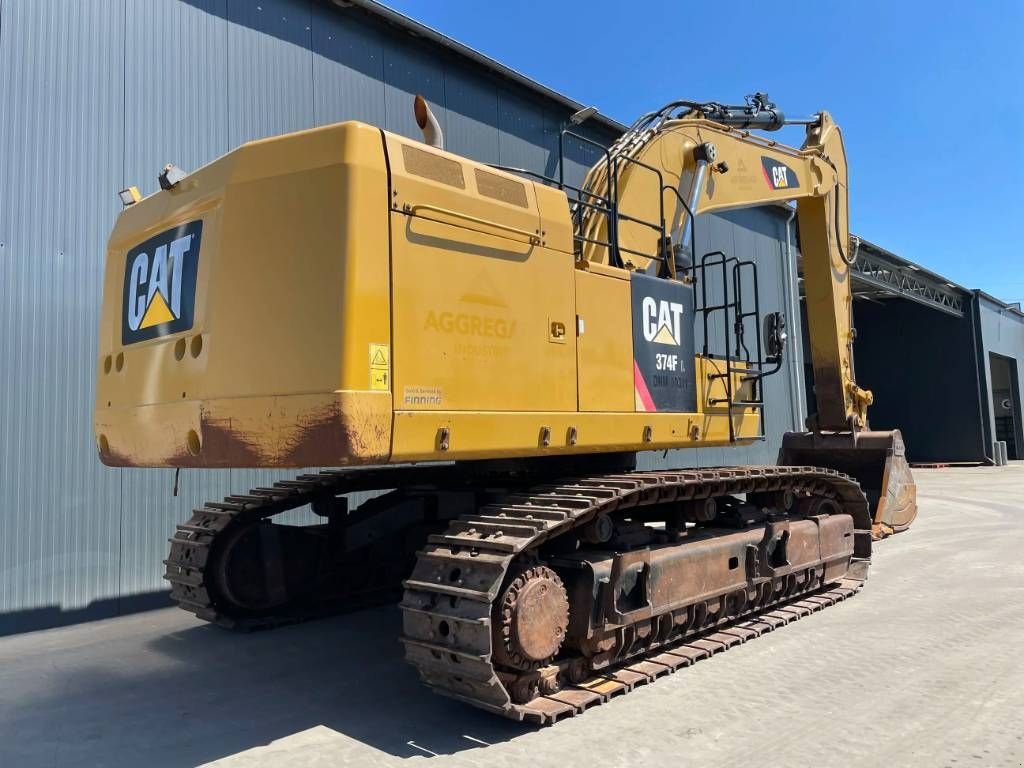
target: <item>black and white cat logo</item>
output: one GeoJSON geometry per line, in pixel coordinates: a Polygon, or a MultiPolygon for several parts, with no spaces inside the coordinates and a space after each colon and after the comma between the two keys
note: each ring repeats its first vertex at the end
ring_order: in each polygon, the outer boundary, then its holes
{"type": "Polygon", "coordinates": [[[130,250],[126,259],[123,296],[122,341],[125,345],[187,330],[193,326],[196,282],[203,221],[196,220],[160,233],[130,250]]]}
{"type": "Polygon", "coordinates": [[[693,370],[694,358],[694,300],[692,287],[673,281],[633,272],[630,276],[633,330],[634,393],[636,411],[693,412],[696,408],[696,381],[693,370]]]}
{"type": "Polygon", "coordinates": [[[765,180],[771,189],[775,190],[786,189],[790,189],[799,187],[799,181],[795,171],[782,163],[766,156],[762,156],[762,166],[765,180]]]}
{"type": "Polygon", "coordinates": [[[681,338],[681,319],[685,308],[681,302],[662,300],[657,300],[653,297],[647,296],[642,299],[642,320],[644,337],[647,341],[667,345],[678,346],[681,338]]]}

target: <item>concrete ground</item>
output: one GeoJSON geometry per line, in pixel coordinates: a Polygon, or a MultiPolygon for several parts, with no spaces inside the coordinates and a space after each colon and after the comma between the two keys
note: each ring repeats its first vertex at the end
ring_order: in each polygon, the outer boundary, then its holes
{"type": "Polygon", "coordinates": [[[916,471],[922,505],[913,529],[878,546],[870,580],[861,595],[553,727],[539,730],[508,722],[427,692],[401,660],[397,610],[379,609],[303,626],[239,637],[202,624],[176,609],[0,639],[0,767],[125,766],[150,768],[212,764],[226,768],[420,764],[494,767],[715,765],[830,766],[1021,766],[1024,754],[1024,464],[1007,467],[916,471]]]}

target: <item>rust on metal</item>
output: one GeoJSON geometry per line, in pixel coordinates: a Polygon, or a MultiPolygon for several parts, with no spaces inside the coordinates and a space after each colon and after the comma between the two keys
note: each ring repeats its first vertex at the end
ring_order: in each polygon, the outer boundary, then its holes
{"type": "Polygon", "coordinates": [[[297,421],[297,429],[289,434],[282,442],[280,451],[284,466],[314,466],[318,465],[339,466],[346,464],[351,457],[357,454],[353,446],[353,441],[360,439],[361,431],[351,427],[336,401],[324,408],[304,415],[297,421]]]}
{"type": "MultiPolygon", "coordinates": [[[[417,668],[423,681],[436,691],[514,719],[548,723],[584,711],[590,700],[554,696],[561,691],[593,690],[602,681],[610,681],[629,691],[702,656],[716,653],[845,598],[859,588],[870,555],[872,523],[866,497],[855,482],[833,470],[783,466],[640,473],[590,477],[516,493],[475,513],[453,520],[445,533],[431,536],[406,584],[402,605],[406,659],[417,668]],[[569,628],[561,651],[544,666],[526,671],[505,663],[489,632],[477,631],[482,621],[503,624],[506,573],[516,562],[536,562],[551,539],[585,528],[599,513],[642,515],[645,508],[680,500],[715,497],[737,507],[736,494],[764,494],[791,491],[802,499],[820,496],[816,516],[779,521],[769,520],[749,531],[697,530],[694,540],[628,549],[628,541],[641,533],[623,517],[617,539],[626,551],[610,548],[603,560],[594,550],[578,551],[581,578],[566,581],[570,607],[569,628]],[[457,567],[476,587],[453,594],[437,576],[457,567]],[[680,649],[681,662],[665,663],[654,658],[680,649]],[[499,526],[490,522],[504,516],[510,521],[499,526]],[[460,662],[448,661],[454,651],[460,662]]],[[[547,562],[565,581],[574,557],[555,554],[547,562]]],[[[727,508],[719,514],[745,525],[746,517],[727,508]]]]}
{"type": "Polygon", "coordinates": [[[857,433],[785,433],[779,455],[779,464],[786,465],[808,464],[833,468],[858,480],[871,505],[873,537],[877,539],[906,530],[917,515],[916,489],[902,436],[899,430],[887,431],[864,431],[857,433]]]}
{"type": "Polygon", "coordinates": [[[552,659],[558,651],[564,640],[569,617],[569,601],[561,579],[553,570],[544,566],[533,566],[525,569],[511,579],[502,596],[500,606],[500,619],[494,626],[494,641],[495,653],[504,664],[520,669],[533,669],[552,659]]]}
{"type": "Polygon", "coordinates": [[[390,449],[390,404],[358,393],[341,392],[310,395],[188,401],[110,411],[106,414],[107,422],[98,425],[100,458],[108,465],[133,467],[162,466],[216,468],[333,466],[337,467],[386,463],[390,449]]]}
{"type": "Polygon", "coordinates": [[[205,504],[173,536],[165,574],[177,603],[200,618],[238,629],[269,627],[378,602],[392,596],[404,574],[403,635],[406,657],[434,690],[506,717],[546,724],[577,713],[842,600],[859,590],[871,554],[871,519],[866,498],[854,481],[832,470],[795,466],[731,468],[587,475],[529,487],[498,488],[497,477],[453,466],[325,471],[205,504]],[[421,504],[420,529],[395,528],[400,538],[420,548],[411,571],[391,549],[360,549],[358,525],[369,525],[376,532],[407,515],[414,505],[421,504]],[[322,526],[295,527],[271,523],[271,517],[310,503],[321,515],[344,510],[341,493],[404,486],[322,526]],[[693,500],[716,498],[714,521],[685,525],[672,533],[643,523],[693,500]],[[603,515],[613,527],[584,546],[564,545],[603,515]],[[742,498],[787,500],[790,512],[762,510],[742,498]],[[336,557],[326,541],[356,541],[353,550],[336,557]],[[436,509],[455,510],[438,523],[436,509]],[[258,581],[260,589],[235,589],[258,581]],[[238,568],[256,569],[239,578],[238,568]]]}
{"type": "Polygon", "coordinates": [[[194,456],[185,446],[167,463],[180,467],[200,467],[209,465],[209,456],[215,456],[227,466],[241,467],[258,466],[263,459],[263,455],[257,442],[235,427],[234,419],[228,418],[220,419],[212,416],[207,410],[201,408],[199,421],[200,453],[194,456]]]}

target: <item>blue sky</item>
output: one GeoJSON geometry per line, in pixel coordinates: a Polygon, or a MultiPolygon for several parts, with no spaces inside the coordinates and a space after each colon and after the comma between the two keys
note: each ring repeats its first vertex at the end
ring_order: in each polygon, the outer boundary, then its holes
{"type": "MultiPolygon", "coordinates": [[[[842,126],[850,162],[852,231],[971,288],[980,288],[1008,302],[1024,300],[1024,214],[1024,0],[981,0],[963,3],[858,1],[690,3],[670,0],[564,2],[461,0],[384,0],[388,5],[490,56],[536,80],[625,123],[675,98],[741,103],[744,94],[765,90],[787,115],[800,116],[827,108],[842,126]]],[[[788,133],[782,140],[799,143],[802,134],[788,133]]]]}

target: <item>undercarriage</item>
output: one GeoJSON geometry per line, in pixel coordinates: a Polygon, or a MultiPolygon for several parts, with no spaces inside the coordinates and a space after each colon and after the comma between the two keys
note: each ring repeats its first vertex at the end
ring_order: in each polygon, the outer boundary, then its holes
{"type": "Polygon", "coordinates": [[[544,476],[493,466],[490,471],[447,466],[321,472],[203,505],[173,536],[165,574],[178,605],[203,619],[236,629],[264,628],[400,599],[406,657],[433,690],[518,720],[552,723],[855,594],[866,577],[871,548],[871,516],[865,495],[855,481],[833,470],[798,466],[743,467],[651,472],[603,471],[544,476]],[[318,526],[290,526],[272,522],[274,516],[307,505],[325,520],[318,526]],[[394,488],[350,511],[343,493],[394,488]]]}

